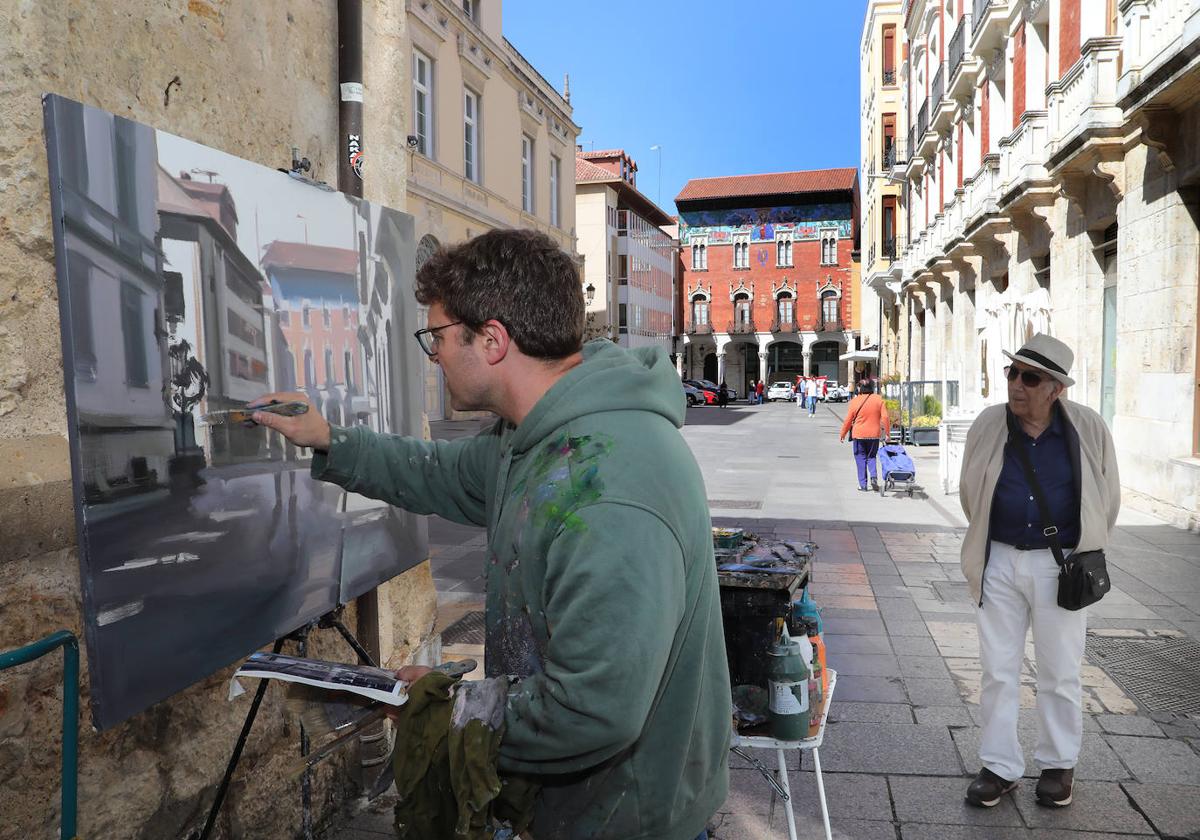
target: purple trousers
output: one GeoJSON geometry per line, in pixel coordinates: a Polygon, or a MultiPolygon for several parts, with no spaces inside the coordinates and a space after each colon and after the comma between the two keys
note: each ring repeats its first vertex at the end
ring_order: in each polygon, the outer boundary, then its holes
{"type": "Polygon", "coordinates": [[[877,481],[877,473],[876,460],[879,444],[879,439],[853,439],[853,450],[857,468],[858,481],[860,488],[866,488],[868,469],[871,481],[877,481]]]}

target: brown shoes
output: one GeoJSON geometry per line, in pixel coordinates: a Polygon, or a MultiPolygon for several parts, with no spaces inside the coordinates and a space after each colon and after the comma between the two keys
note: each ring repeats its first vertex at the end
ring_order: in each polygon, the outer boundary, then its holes
{"type": "Polygon", "coordinates": [[[970,784],[966,796],[967,803],[976,807],[992,807],[998,804],[1003,795],[1017,788],[1017,781],[1006,780],[985,767],[981,769],[974,781],[970,784]]]}
{"type": "Polygon", "coordinates": [[[1036,790],[1036,799],[1038,804],[1049,807],[1064,807],[1072,803],[1073,789],[1073,769],[1047,769],[1042,771],[1036,790]]]}

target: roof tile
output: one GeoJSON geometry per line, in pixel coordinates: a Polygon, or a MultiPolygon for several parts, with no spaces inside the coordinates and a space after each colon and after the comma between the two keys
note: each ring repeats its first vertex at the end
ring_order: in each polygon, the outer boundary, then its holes
{"type": "Polygon", "coordinates": [[[836,191],[853,189],[857,179],[857,170],[853,168],[835,168],[830,169],[690,179],[676,198],[675,202],[732,197],[770,195],[784,195],[798,193],[836,191]]]}

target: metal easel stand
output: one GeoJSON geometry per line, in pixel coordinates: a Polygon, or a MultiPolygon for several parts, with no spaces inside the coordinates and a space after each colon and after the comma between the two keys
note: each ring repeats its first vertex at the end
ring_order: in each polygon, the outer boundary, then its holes
{"type": "MultiPolygon", "coordinates": [[[[258,687],[211,807],[203,829],[198,834],[193,831],[188,840],[209,840],[222,806],[235,770],[238,764],[267,688],[268,680],[259,680],[258,687]]],[[[290,640],[297,642],[299,657],[307,656],[308,637],[312,629],[336,629],[353,650],[363,664],[378,667],[367,651],[340,619],[344,608],[340,605],[337,609],[275,641],[272,649],[277,655],[281,650],[285,641],[290,640]]],[[[306,768],[301,778],[302,827],[305,840],[312,840],[311,787],[311,769],[306,768]]],[[[300,739],[300,756],[307,756],[310,746],[307,734],[301,726],[300,739]]]]}

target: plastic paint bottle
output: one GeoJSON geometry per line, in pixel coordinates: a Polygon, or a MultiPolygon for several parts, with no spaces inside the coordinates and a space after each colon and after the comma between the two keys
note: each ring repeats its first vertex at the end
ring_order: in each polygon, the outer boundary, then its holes
{"type": "Polygon", "coordinates": [[[769,699],[769,715],[771,734],[780,740],[797,741],[807,737],[809,729],[810,691],[810,672],[801,642],[791,639],[785,624],[781,639],[769,649],[767,664],[769,699]]]}
{"type": "Polygon", "coordinates": [[[809,737],[814,737],[818,734],[823,717],[824,699],[828,690],[828,672],[826,662],[826,652],[824,643],[817,631],[816,621],[809,621],[805,624],[808,634],[808,639],[813,650],[810,660],[810,708],[809,737]]]}

